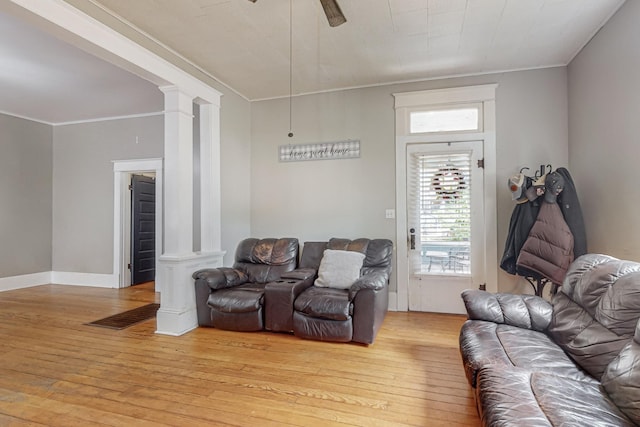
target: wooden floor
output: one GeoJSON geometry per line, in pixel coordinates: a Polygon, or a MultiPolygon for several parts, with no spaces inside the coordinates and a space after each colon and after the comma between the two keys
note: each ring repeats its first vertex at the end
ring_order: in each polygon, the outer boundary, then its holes
{"type": "Polygon", "coordinates": [[[179,337],[154,334],[155,319],[121,330],[116,330],[84,325],[88,322],[159,300],[152,287],[145,285],[120,290],[69,286],[47,285],[0,293],[0,426],[199,426],[479,426],[471,391],[464,377],[458,349],[458,332],[464,320],[461,316],[420,313],[389,313],[375,343],[370,346],[319,342],[300,339],[288,334],[227,332],[210,328],[200,328],[179,337]]]}

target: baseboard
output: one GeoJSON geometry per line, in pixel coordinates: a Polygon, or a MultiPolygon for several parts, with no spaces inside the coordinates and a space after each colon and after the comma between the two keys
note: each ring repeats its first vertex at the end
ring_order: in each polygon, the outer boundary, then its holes
{"type": "Polygon", "coordinates": [[[112,274],[80,273],[76,272],[51,272],[51,283],[55,284],[79,286],[85,286],[107,288],[117,288],[119,287],[116,275],[112,274]]]}
{"type": "Polygon", "coordinates": [[[0,292],[25,288],[51,283],[51,272],[40,272],[42,273],[37,273],[8,277],[0,278],[0,292]]]}

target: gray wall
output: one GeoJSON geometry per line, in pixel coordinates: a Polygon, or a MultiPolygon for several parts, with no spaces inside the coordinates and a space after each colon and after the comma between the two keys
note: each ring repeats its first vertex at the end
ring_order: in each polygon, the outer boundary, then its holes
{"type": "MultiPolygon", "coordinates": [[[[325,239],[332,236],[395,238],[395,222],[384,217],[385,209],[395,207],[394,117],[392,93],[498,82],[497,98],[498,250],[501,255],[513,204],[506,188],[506,178],[524,166],[534,167],[542,163],[551,163],[556,167],[567,165],[567,77],[565,68],[549,69],[378,87],[294,98],[294,138],[288,139],[288,100],[275,100],[250,103],[227,89],[221,101],[222,201],[222,249],[226,251],[225,265],[231,265],[237,241],[249,236],[296,236],[302,241],[325,239]],[[282,144],[340,140],[346,138],[360,138],[362,155],[360,159],[290,163],[278,163],[277,147],[282,144]]],[[[10,263],[12,271],[0,270],[4,276],[51,270],[111,274],[113,262],[113,183],[112,160],[157,157],[162,157],[163,119],[159,116],[54,127],[24,121],[25,132],[43,132],[49,155],[30,155],[30,162],[48,162],[48,166],[33,167],[43,178],[36,181],[51,186],[48,176],[53,176],[53,210],[41,207],[36,210],[45,229],[32,234],[43,240],[40,245],[28,244],[30,257],[19,256],[22,262],[30,263],[34,260],[33,247],[42,247],[45,252],[35,268],[16,268],[20,263],[10,263]]],[[[526,286],[500,271],[499,286],[501,290],[529,291],[526,286]]],[[[1,193],[6,200],[8,191],[22,199],[23,192],[4,186],[1,193]]],[[[5,260],[20,252],[12,245],[6,252],[5,260]]],[[[22,211],[19,220],[32,225],[22,211]]],[[[1,182],[18,182],[12,176],[1,182]]],[[[32,203],[25,199],[17,204],[32,203]]],[[[14,162],[2,172],[6,174],[14,162]]],[[[1,157],[7,159],[19,153],[1,157]]]]}
{"type": "Polygon", "coordinates": [[[250,221],[250,183],[251,133],[250,129],[251,107],[249,102],[224,87],[216,88],[225,94],[221,99],[221,171],[222,231],[222,250],[227,251],[224,260],[224,266],[232,266],[236,247],[240,240],[251,236],[250,221]]]}
{"type": "MultiPolygon", "coordinates": [[[[52,266],[54,271],[111,274],[113,269],[113,160],[163,158],[164,124],[162,115],[72,125],[56,126],[53,132],[53,244],[52,266]]],[[[221,98],[221,150],[222,250],[226,251],[225,265],[231,265],[238,241],[249,236],[249,171],[250,133],[249,129],[250,103],[230,91],[221,98]]]]}
{"type": "Polygon", "coordinates": [[[52,152],[51,147],[52,131],[50,126],[0,114],[0,277],[7,277],[51,271],[52,203],[52,152]]]}
{"type": "Polygon", "coordinates": [[[53,271],[111,274],[113,270],[113,212],[114,186],[113,160],[156,158],[163,158],[164,120],[162,115],[155,116],[59,126],[53,128],[53,250],[52,265],[53,271]]]}
{"type": "MultiPolygon", "coordinates": [[[[384,86],[297,97],[293,98],[293,124],[294,138],[288,138],[288,99],[254,102],[252,106],[251,195],[251,231],[255,237],[278,236],[294,236],[302,240],[324,240],[331,237],[374,237],[395,239],[395,222],[385,218],[385,209],[395,207],[395,140],[393,93],[492,83],[497,83],[497,167],[498,257],[502,255],[513,204],[506,183],[508,178],[525,165],[533,168],[550,162],[555,168],[568,165],[567,84],[566,68],[557,68],[384,86]],[[277,150],[278,145],[336,141],[349,138],[361,140],[361,158],[287,163],[278,163],[277,150]]],[[[507,291],[530,291],[525,283],[501,271],[499,275],[499,289],[507,291]]]]}
{"type": "Polygon", "coordinates": [[[589,251],[609,254],[625,259],[640,261],[640,224],[638,217],[640,187],[635,181],[640,155],[640,54],[640,1],[627,1],[614,16],[569,65],[569,98],[570,164],[574,179],[580,184],[579,193],[585,217],[589,251]]]}

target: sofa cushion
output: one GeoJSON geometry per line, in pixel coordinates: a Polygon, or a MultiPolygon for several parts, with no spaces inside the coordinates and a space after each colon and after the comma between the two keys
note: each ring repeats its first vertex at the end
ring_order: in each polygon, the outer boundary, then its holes
{"type": "Polygon", "coordinates": [[[256,311],[260,309],[263,304],[265,283],[248,283],[236,287],[219,290],[210,294],[207,302],[208,306],[220,312],[231,313],[242,313],[256,311]]]}
{"type": "Polygon", "coordinates": [[[600,384],[596,380],[590,379],[582,381],[544,372],[523,369],[489,366],[479,371],[476,392],[478,409],[484,425],[543,426],[635,426],[602,391],[600,384]]]}
{"type": "Polygon", "coordinates": [[[640,321],[637,322],[634,339],[629,342],[622,350],[619,354],[608,366],[602,378],[602,383],[605,389],[611,398],[622,411],[633,420],[640,425],[640,321]]]}
{"type": "Polygon", "coordinates": [[[324,319],[341,321],[351,319],[353,306],[348,297],[348,291],[342,289],[324,288],[312,286],[300,294],[294,303],[295,311],[303,313],[307,316],[324,319]]]}
{"type": "Polygon", "coordinates": [[[460,349],[467,378],[471,386],[476,386],[476,376],[479,370],[490,365],[498,365],[504,368],[519,367],[531,370],[541,370],[587,382],[591,378],[583,371],[544,333],[509,325],[479,320],[468,320],[463,325],[460,335],[460,349]]]}
{"type": "Polygon", "coordinates": [[[279,279],[283,273],[294,270],[297,266],[297,262],[299,243],[297,238],[267,238],[263,239],[249,238],[240,242],[236,250],[233,268],[242,271],[247,275],[250,282],[265,283],[279,279]]]}
{"type": "Polygon", "coordinates": [[[347,289],[359,278],[365,256],[363,253],[345,250],[335,250],[327,249],[324,252],[318,271],[318,277],[315,281],[314,285],[320,287],[326,287],[338,289],[347,289]]]}
{"type": "Polygon", "coordinates": [[[570,268],[561,289],[553,299],[553,316],[547,332],[582,368],[599,380],[607,366],[630,340],[634,333],[637,321],[640,317],[640,263],[619,260],[609,256],[594,254],[587,254],[577,259],[570,268]]]}

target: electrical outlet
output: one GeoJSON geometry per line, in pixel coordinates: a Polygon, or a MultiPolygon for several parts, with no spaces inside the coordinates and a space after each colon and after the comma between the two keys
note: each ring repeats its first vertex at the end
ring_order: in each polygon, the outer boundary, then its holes
{"type": "Polygon", "coordinates": [[[393,209],[386,209],[385,214],[385,218],[390,219],[395,219],[395,210],[393,209]]]}

